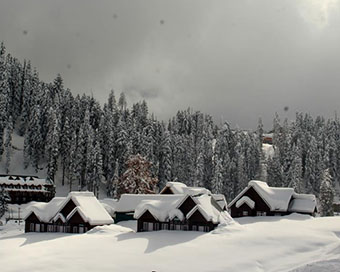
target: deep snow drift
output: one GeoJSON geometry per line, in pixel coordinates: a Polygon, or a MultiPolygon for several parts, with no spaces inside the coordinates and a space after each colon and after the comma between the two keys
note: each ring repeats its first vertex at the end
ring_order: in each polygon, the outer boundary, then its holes
{"type": "Polygon", "coordinates": [[[241,224],[236,223],[217,229],[210,233],[175,231],[163,231],[140,233],[136,233],[128,227],[133,227],[134,222],[124,222],[124,226],[116,225],[98,227],[85,234],[32,233],[24,234],[14,225],[0,227],[0,262],[2,272],[15,271],[135,271],[255,271],[339,271],[340,263],[340,217],[312,218],[308,216],[294,214],[286,217],[270,217],[242,218],[237,221],[241,224]]]}

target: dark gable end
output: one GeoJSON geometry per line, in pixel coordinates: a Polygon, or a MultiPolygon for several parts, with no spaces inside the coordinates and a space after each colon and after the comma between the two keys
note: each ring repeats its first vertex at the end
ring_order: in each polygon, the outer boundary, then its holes
{"type": "Polygon", "coordinates": [[[78,211],[76,211],[67,222],[71,224],[84,224],[86,223],[81,216],[78,211]]]}
{"type": "Polygon", "coordinates": [[[189,217],[191,218],[187,219],[191,222],[189,223],[206,223],[208,222],[198,209],[189,217]]]}
{"type": "Polygon", "coordinates": [[[140,216],[139,220],[150,222],[158,222],[158,220],[154,218],[154,216],[147,210],[140,216]]]}
{"type": "Polygon", "coordinates": [[[195,201],[192,198],[192,197],[188,195],[184,202],[177,208],[183,213],[184,216],[186,216],[196,205],[195,201]]]}
{"type": "Polygon", "coordinates": [[[230,208],[232,217],[238,217],[243,216],[243,211],[248,211],[248,215],[251,216],[256,216],[257,211],[266,212],[268,215],[270,212],[270,208],[268,205],[256,191],[253,187],[249,187],[244,193],[244,194],[240,196],[230,208]],[[248,197],[255,202],[255,206],[253,210],[250,209],[248,205],[245,204],[241,205],[238,209],[236,206],[237,201],[243,197],[243,196],[247,196],[248,197]]]}
{"type": "Polygon", "coordinates": [[[67,203],[62,209],[60,212],[65,218],[69,215],[72,210],[76,207],[75,203],[74,203],[71,198],[67,203]]]}
{"type": "Polygon", "coordinates": [[[166,188],[159,194],[173,194],[172,189],[171,191],[170,187],[166,186],[168,187],[164,187],[166,188]]]}
{"type": "Polygon", "coordinates": [[[40,223],[40,220],[39,219],[34,212],[30,212],[32,213],[27,217],[25,221],[27,222],[34,223],[40,223]]]}

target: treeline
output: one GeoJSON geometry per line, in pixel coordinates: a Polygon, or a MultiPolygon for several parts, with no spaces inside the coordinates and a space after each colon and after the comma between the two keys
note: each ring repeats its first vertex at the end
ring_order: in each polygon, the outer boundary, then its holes
{"type": "Polygon", "coordinates": [[[295,122],[280,124],[277,116],[274,122],[274,135],[275,155],[267,163],[262,152],[262,140],[263,128],[260,120],[257,131],[251,132],[232,129],[227,122],[217,127],[210,115],[189,109],[179,112],[167,122],[159,121],[149,111],[145,100],[128,107],[124,92],[116,97],[114,91],[110,92],[107,102],[102,107],[95,98],[86,95],[74,96],[69,89],[64,87],[62,78],[59,74],[52,83],[41,82],[37,70],[32,68],[30,62],[21,63],[5,51],[5,47],[1,43],[0,62],[0,152],[8,170],[11,160],[11,136],[13,130],[25,137],[24,148],[25,167],[31,165],[37,169],[47,164],[48,177],[54,179],[57,171],[62,173],[61,184],[72,189],[86,189],[97,193],[101,183],[106,184],[107,196],[113,196],[116,184],[114,181],[126,171],[126,161],[131,155],[140,154],[152,163],[152,176],[158,179],[158,187],[162,188],[166,182],[175,180],[183,182],[190,186],[203,186],[217,193],[222,193],[230,200],[245,187],[248,181],[255,178],[266,180],[273,186],[293,186],[300,192],[320,192],[320,176],[324,170],[329,168],[333,181],[337,181],[340,174],[339,140],[340,124],[338,120],[325,120],[319,117],[314,121],[311,116],[298,114],[295,122]]]}

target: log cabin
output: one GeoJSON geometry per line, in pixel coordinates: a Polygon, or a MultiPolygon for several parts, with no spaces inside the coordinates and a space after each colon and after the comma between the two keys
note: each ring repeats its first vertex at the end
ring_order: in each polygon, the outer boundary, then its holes
{"type": "Polygon", "coordinates": [[[84,233],[97,226],[112,224],[113,220],[103,206],[97,199],[92,192],[70,192],[67,197],[56,197],[47,203],[36,203],[31,206],[29,211],[25,217],[25,232],[52,232],[75,233],[84,233]]]}
{"type": "Polygon", "coordinates": [[[204,194],[199,196],[183,195],[174,194],[172,195],[164,195],[156,200],[142,200],[140,204],[137,206],[134,214],[134,218],[137,219],[137,232],[164,230],[200,231],[208,232],[216,228],[218,224],[230,222],[232,220],[229,214],[220,207],[210,195],[204,194]]]}
{"type": "Polygon", "coordinates": [[[236,198],[232,200],[228,206],[232,217],[255,216],[278,216],[287,215],[295,212],[298,213],[314,216],[317,211],[316,197],[311,194],[299,194],[295,192],[293,188],[270,187],[266,182],[253,180],[249,181],[248,185],[236,198]]]}
{"type": "Polygon", "coordinates": [[[10,199],[9,203],[14,204],[22,204],[27,203],[31,201],[35,201],[48,202],[54,197],[55,193],[55,186],[53,181],[48,178],[44,179],[36,176],[14,175],[0,175],[0,188],[2,188],[8,192],[10,199]]]}

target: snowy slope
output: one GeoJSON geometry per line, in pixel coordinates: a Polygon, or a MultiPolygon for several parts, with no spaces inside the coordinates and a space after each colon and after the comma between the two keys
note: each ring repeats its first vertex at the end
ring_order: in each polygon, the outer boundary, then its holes
{"type": "Polygon", "coordinates": [[[209,233],[174,231],[164,231],[141,233],[135,233],[131,229],[116,225],[96,228],[89,233],[76,235],[51,233],[33,233],[17,235],[20,230],[15,231],[12,226],[0,232],[0,261],[2,272],[15,271],[73,271],[155,271],[159,272],[172,271],[293,271],[337,271],[340,258],[340,217],[313,218],[294,214],[286,217],[241,218],[238,223],[209,233]]]}
{"type": "MultiPolygon", "coordinates": [[[[46,163],[42,163],[37,173],[31,165],[25,169],[24,166],[23,148],[24,146],[24,137],[20,136],[13,132],[12,137],[12,146],[13,146],[10,166],[10,170],[9,174],[18,175],[22,174],[23,175],[32,175],[40,177],[45,179],[47,171],[46,163]]],[[[56,196],[67,196],[70,190],[69,186],[66,180],[66,183],[63,187],[61,183],[62,177],[62,172],[60,166],[55,176],[56,192],[56,196]]],[[[5,168],[5,157],[4,153],[2,159],[0,162],[0,173],[4,174],[6,173],[5,168]]],[[[105,185],[101,183],[101,187],[99,193],[99,198],[104,198],[107,196],[105,192],[105,185]]],[[[78,190],[77,185],[74,185],[72,190],[78,190]]]]}

